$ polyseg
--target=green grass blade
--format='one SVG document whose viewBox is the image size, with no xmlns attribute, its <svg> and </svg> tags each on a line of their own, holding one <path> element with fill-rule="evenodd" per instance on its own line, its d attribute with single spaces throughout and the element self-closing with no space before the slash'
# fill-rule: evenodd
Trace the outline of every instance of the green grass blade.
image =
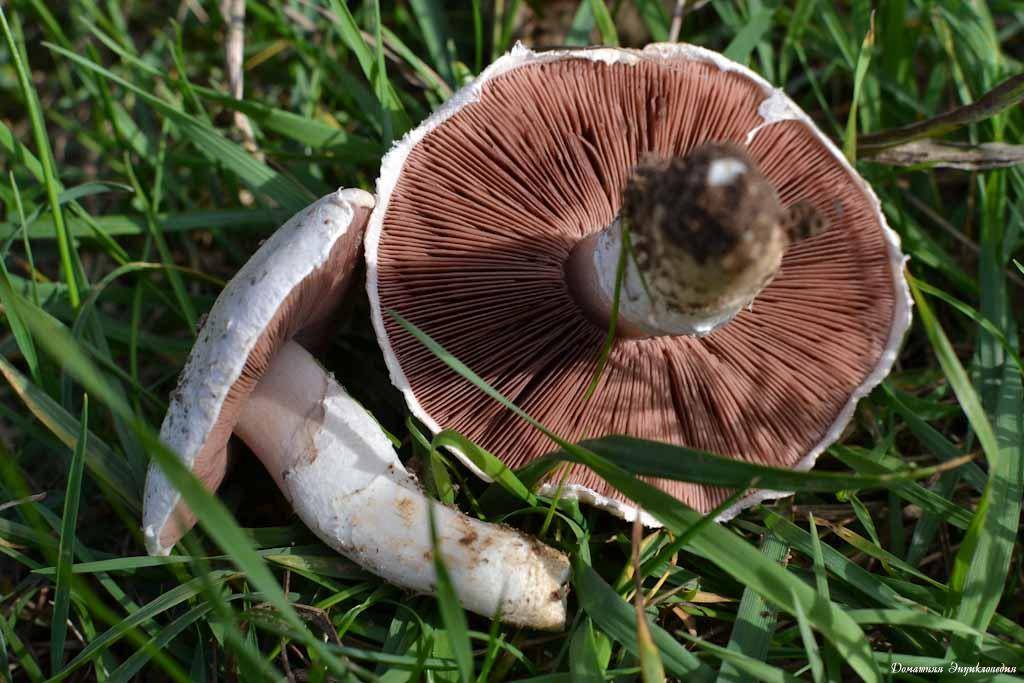
<svg viewBox="0 0 1024 683">
<path fill-rule="evenodd" d="M 878 577 L 852 561 L 833 547 L 826 545 L 819 545 L 820 550 L 825 567 L 842 581 L 858 590 L 866 597 L 883 606 L 904 605 L 911 602 Z M 766 509 L 762 512 L 767 527 L 784 542 L 807 557 L 814 557 L 816 551 L 812 536 L 778 514 Z"/>
<path fill-rule="evenodd" d="M 753 482 L 749 482 L 744 486 L 739 488 L 720 503 L 712 510 L 703 516 L 701 520 L 691 526 L 683 533 L 679 535 L 670 542 L 665 544 L 658 552 L 643 563 L 639 572 L 641 577 L 649 576 L 665 563 L 669 563 L 674 555 L 685 547 L 694 536 L 702 531 L 705 525 L 714 524 L 720 515 L 735 504 L 747 493 Z"/>
<path fill-rule="evenodd" d="M 372 26 L 374 38 L 373 52 L 374 56 L 373 69 L 370 76 L 370 80 L 379 101 L 384 104 L 388 99 L 388 93 L 394 91 L 388 78 L 387 74 L 381 23 L 380 0 L 371 0 L 367 5 L 372 8 Z M 383 142 L 389 146 L 395 138 L 393 117 L 390 108 L 387 111 L 388 115 L 384 127 Z"/>
<path fill-rule="evenodd" d="M 519 479 L 500 459 L 453 430 L 444 430 L 435 435 L 430 445 L 431 451 L 444 447 L 452 447 L 468 458 L 490 479 L 498 484 L 504 489 L 521 500 L 532 506 L 537 504 L 536 498 L 530 491 Z"/>
<path fill-rule="evenodd" d="M 960 596 L 958 614 L 963 622 L 986 628 L 994 613 L 1003 585 L 1015 536 L 1007 538 L 1005 528 L 1017 529 L 1024 476 L 1019 442 L 1003 452 L 979 399 L 949 341 L 915 282 L 911 279 L 910 286 L 917 305 L 920 318 L 941 366 L 982 447 L 990 466 L 989 479 L 961 546 L 956 555 L 949 582 L 950 589 Z M 1021 419 L 1019 411 L 1017 415 L 1001 414 L 1010 428 L 1019 434 L 1024 433 L 1024 426 L 1012 424 Z M 960 640 L 954 640 L 954 650 L 962 657 L 967 644 Z M 1020 373 L 1014 373 L 1016 387 L 1020 385 Z M 1004 386 L 1010 385 L 1004 376 Z M 999 506 L 993 510 L 993 502 Z"/>
<path fill-rule="evenodd" d="M 71 256 L 73 246 L 65 228 L 63 213 L 58 200 L 58 196 L 61 188 L 54 169 L 54 161 L 37 94 L 31 83 L 28 73 L 28 67 L 23 61 L 23 41 L 15 39 L 2 7 L 0 10 L 0 22 L 8 48 L 26 104 L 43 174 L 43 180 L 52 214 L 62 270 L 68 290 L 69 303 L 76 309 L 80 302 L 80 297 L 77 276 Z"/>
<path fill-rule="evenodd" d="M 965 126 L 987 120 L 1010 108 L 1018 105 L 1024 97 L 1024 75 L 1020 74 L 1008 79 L 970 104 L 955 108 L 942 114 L 895 129 L 871 134 L 862 137 L 858 144 L 875 149 L 885 149 L 918 140 L 942 136 Z"/>
<path fill-rule="evenodd" d="M 207 615 L 214 608 L 209 604 L 200 604 L 178 617 L 158 633 L 150 642 L 150 648 L 142 648 L 133 653 L 116 669 L 111 674 L 107 683 L 130 683 L 151 658 L 151 650 L 164 649 L 172 642 L 185 630 Z M 233 598 L 242 596 L 230 596 Z"/>
<path fill-rule="evenodd" d="M 82 479 L 88 435 L 88 394 L 83 396 L 82 410 L 80 419 L 81 427 L 70 464 L 63 511 L 56 572 L 53 614 L 51 624 L 51 670 L 54 675 L 62 668 L 64 660 L 64 650 L 69 612 L 71 592 L 71 567 L 75 550 L 77 521 L 81 495 Z"/>
<path fill-rule="evenodd" d="M 770 665 L 741 653 L 727 649 L 683 632 L 678 632 L 682 638 L 711 653 L 744 675 L 740 680 L 757 680 L 769 683 L 799 683 L 802 679 L 796 677 L 779 668 Z"/>
<path fill-rule="evenodd" d="M 74 207 L 79 207 L 78 200 L 87 197 L 94 196 L 114 191 L 132 191 L 132 187 L 117 183 L 99 182 L 89 182 L 67 189 L 61 190 L 57 198 L 58 205 L 62 207 L 66 204 L 70 204 Z M 38 206 L 26 217 L 19 215 L 19 228 L 23 233 L 23 237 L 27 237 L 26 232 L 28 227 L 37 222 L 45 206 Z M 55 224 L 52 217 L 47 226 L 49 228 L 47 236 L 51 237 L 55 235 L 53 227 Z M 17 234 L 12 231 L 7 235 L 6 240 L 12 240 Z M 68 231 L 67 218 L 62 218 L 65 222 L 65 231 Z M 14 177 L 12 171 L 11 175 L 12 183 Z"/>
<path fill-rule="evenodd" d="M 61 672 L 50 679 L 48 683 L 57 683 L 102 654 L 111 645 L 125 636 L 130 629 L 196 596 L 202 589 L 203 578 L 195 578 L 164 593 L 118 623 L 86 645 L 68 664 Z M 238 573 L 227 570 L 221 570 L 211 574 L 207 579 L 215 584 L 221 584 Z"/>
<path fill-rule="evenodd" d="M 87 574 L 101 572 L 122 572 L 131 574 L 141 569 L 177 564 L 186 564 L 196 561 L 191 557 L 174 555 L 165 557 L 145 556 L 118 558 L 78 563 L 71 565 L 72 574 Z M 57 573 L 57 567 L 41 567 L 32 571 L 43 576 L 51 576 Z"/>
<path fill-rule="evenodd" d="M 494 0 L 493 4 L 492 49 L 492 61 L 496 59 L 510 48 L 512 37 L 516 29 L 521 0 Z"/>
<path fill-rule="evenodd" d="M 219 287 L 223 287 L 225 283 L 209 276 L 204 273 L 188 268 L 169 263 L 127 262 L 105 275 L 100 281 L 93 285 L 75 317 L 71 330 L 76 337 L 80 337 L 82 328 L 93 313 L 100 295 L 114 282 L 125 275 L 145 271 L 161 271 L 178 274 L 183 273 L 210 282 Z M 196 329 L 194 321 L 188 328 L 192 330 Z M 183 320 L 188 324 L 189 318 L 183 315 Z"/>
<path fill-rule="evenodd" d="M 8 299 L 9 293 L 15 291 L 3 259 L 0 256 L 0 303 L 3 307 L 3 312 L 17 345 L 33 379 L 37 384 L 41 382 L 38 356 L 31 335 L 18 315 L 17 310 Z"/>
<path fill-rule="evenodd" d="M 12 365 L 0 356 L 0 373 L 34 416 L 62 442 L 70 448 L 75 449 L 82 424 L 23 375 Z M 92 475 L 121 500 L 133 513 L 138 514 L 141 510 L 139 495 L 142 482 L 135 479 L 131 469 L 126 462 L 91 432 L 87 444 L 85 461 Z"/>
<path fill-rule="evenodd" d="M 743 593 L 726 649 L 762 663 L 766 660 L 771 639 L 777 620 L 777 612 L 756 592 L 747 586 Z M 767 534 L 762 542 L 761 551 L 771 561 L 784 564 L 788 551 L 788 545 L 772 534 Z M 739 683 L 744 680 L 741 670 L 730 659 L 724 659 L 717 679 L 718 683 Z"/>
<path fill-rule="evenodd" d="M 606 663 L 602 663 L 602 657 L 598 650 L 597 641 L 593 627 L 593 621 L 588 617 L 582 617 L 570 638 L 569 653 L 569 666 L 573 681 L 581 683 L 602 683 L 605 679 Z"/>
<path fill-rule="evenodd" d="M 186 291 L 179 273 L 174 268 L 173 256 L 163 234 L 157 226 L 156 217 L 159 201 L 159 180 L 162 176 L 166 146 L 166 122 L 161 133 L 158 157 L 156 161 L 158 182 L 152 197 L 147 194 L 134 171 L 127 153 L 125 157 L 125 166 L 135 191 L 135 194 L 144 205 L 149 237 L 155 244 L 162 263 L 166 269 L 166 275 L 179 308 L 189 331 L 195 332 L 197 328 L 197 316 L 191 299 Z"/>
<path fill-rule="evenodd" d="M 46 182 L 42 164 L 36 156 L 19 140 L 4 122 L 0 120 L 0 148 L 7 150 L 11 160 L 17 163 L 18 167 L 27 171 L 39 182 Z M 51 238 L 56 236 L 56 228 L 52 226 L 50 236 Z"/>
<path fill-rule="evenodd" d="M 340 156 L 339 161 L 358 162 L 369 161 L 379 158 L 383 150 L 373 141 L 324 122 L 249 99 L 237 99 L 215 89 L 188 83 L 189 92 L 205 100 L 214 102 L 244 114 L 262 127 L 314 148 L 334 151 Z M 149 77 L 166 78 L 167 74 L 141 59 L 88 21 L 83 21 L 84 25 L 108 48 L 128 64 L 139 69 Z M 174 80 L 169 78 L 168 84 L 184 90 L 184 79 Z"/>
<path fill-rule="evenodd" d="M 184 136 L 203 154 L 214 163 L 219 164 L 233 173 L 256 193 L 271 199 L 283 208 L 293 213 L 307 206 L 316 196 L 291 178 L 275 171 L 249 154 L 239 145 L 231 141 L 207 123 L 187 113 L 97 64 L 81 56 L 58 46 L 46 43 L 50 50 L 76 64 L 130 91 L 175 124 Z"/>
<path fill-rule="evenodd" d="M 651 35 L 653 42 L 664 42 L 668 40 L 670 25 L 669 15 L 663 3 L 657 0 L 634 0 L 634 4 L 644 23 Z M 581 5 L 588 1 L 584 0 Z"/>
<path fill-rule="evenodd" d="M 824 666 L 819 648 L 809 624 L 801 606 L 799 600 L 794 599 L 796 620 L 806 656 L 806 659 L 811 668 L 813 679 L 815 683 L 823 683 L 825 679 L 825 673 Z"/>
<path fill-rule="evenodd" d="M 854 70 L 854 88 L 846 125 L 843 148 L 844 154 L 851 163 L 855 163 L 857 156 L 857 113 L 866 74 L 869 66 L 874 45 L 874 14 L 871 18 L 871 25 L 862 43 Z"/>
<path fill-rule="evenodd" d="M 473 39 L 474 53 L 473 69 L 477 74 L 483 69 L 483 61 L 484 44 L 483 11 L 481 5 L 481 0 L 472 0 Z"/>
<path fill-rule="evenodd" d="M 984 316 L 981 312 L 941 290 L 919 279 L 915 279 L 915 283 L 921 291 L 929 294 L 943 301 L 965 316 L 971 319 L 986 332 L 998 341 L 1002 349 L 1014 362 L 1019 372 L 1024 373 L 1024 362 L 1018 352 L 1009 342 L 1006 335 L 991 320 Z"/>
<path fill-rule="evenodd" d="M 665 683 L 665 674 L 658 648 L 652 638 L 646 613 L 638 607 L 636 620 L 637 642 L 641 671 L 641 676 L 643 683 Z"/>
<path fill-rule="evenodd" d="M 384 68 L 382 51 L 376 56 L 367 45 L 355 20 L 345 3 L 335 0 L 331 0 L 331 7 L 334 14 L 335 26 L 340 37 L 355 56 L 366 78 L 370 82 L 387 118 L 385 122 L 384 139 L 386 143 L 408 130 L 411 125 L 403 105 L 387 76 Z M 378 39 L 378 46 L 382 49 L 382 42 Z M 375 4 L 376 10 L 379 17 L 379 6 Z"/>
<path fill-rule="evenodd" d="M 785 36 L 780 54 L 779 82 L 783 84 L 787 81 L 792 60 L 792 56 L 801 44 L 818 0 L 797 0 L 787 23 Z"/>
<path fill-rule="evenodd" d="M 666 478 L 734 489 L 746 486 L 752 480 L 757 480 L 759 487 L 774 490 L 828 491 L 833 492 L 856 488 L 890 487 L 902 483 L 931 476 L 963 460 L 927 468 L 904 468 L 900 471 L 878 471 L 874 473 L 840 473 L 821 471 L 796 471 L 759 465 L 681 446 L 624 436 L 609 436 L 598 439 L 582 441 L 579 445 L 636 475 Z M 552 469 L 565 456 L 558 453 L 536 459 L 521 476 L 530 487 L 538 475 Z"/>
<path fill-rule="evenodd" d="M 567 45 L 574 46 L 585 46 L 590 44 L 590 36 L 595 27 L 595 19 L 592 9 L 591 0 L 581 0 L 574 15 L 571 23 L 566 34 L 565 41 Z"/>
<path fill-rule="evenodd" d="M 939 515 L 950 524 L 959 528 L 966 529 L 970 523 L 972 515 L 969 511 L 932 491 L 917 484 L 899 483 L 890 488 L 892 492 L 904 499 L 921 507 L 924 511 Z M 890 471 L 896 467 L 885 461 L 873 460 L 861 455 L 850 448 L 833 446 L 830 450 L 842 461 L 860 472 L 871 472 Z M 857 517 L 865 516 L 862 510 Z"/>
<path fill-rule="evenodd" d="M 163 233 L 182 232 L 209 229 L 215 227 L 221 230 L 242 230 L 271 227 L 283 223 L 290 215 L 286 209 L 232 209 L 199 211 L 157 215 L 158 226 Z M 145 234 L 148 229 L 144 218 L 136 215 L 120 215 L 114 214 L 98 218 L 94 222 L 104 234 L 111 237 Z M 28 237 L 33 240 L 48 240 L 53 238 L 52 221 L 43 216 L 27 229 Z M 71 217 L 67 226 L 74 237 L 92 236 L 93 230 L 84 218 Z M 0 223 L 0 239 L 8 239 L 17 232 L 18 226 L 12 222 Z"/>
<path fill-rule="evenodd" d="M 987 629 L 1000 603 L 1015 548 L 1019 548 L 1020 539 L 1019 530 L 1024 484 L 1024 387 L 1019 373 L 1005 365 L 996 423 L 999 441 L 1003 446 L 998 460 L 992 464 L 987 487 L 959 551 L 950 584 L 961 595 L 956 615 L 958 620 L 983 631 Z M 976 638 L 954 638 L 951 649 L 960 658 L 972 654 Z"/>
<path fill-rule="evenodd" d="M 25 230 L 27 223 L 22 198 L 16 180 L 14 171 L 12 170 L 8 174 L 11 193 L 13 198 L 21 233 L 21 241 L 29 267 L 30 272 L 35 272 L 37 269 L 35 263 L 30 241 Z M 39 286 L 34 277 L 31 281 L 31 289 L 32 301 L 38 305 L 40 304 Z M 4 262 L 5 274 L 6 272 L 6 265 Z"/>
<path fill-rule="evenodd" d="M 603 43 L 605 46 L 614 47 L 619 45 L 619 40 L 614 21 L 604 0 L 590 0 L 590 5 L 592 13 Z"/>
<path fill-rule="evenodd" d="M 812 543 L 813 556 L 812 556 L 816 590 L 819 595 L 827 599 L 832 599 L 824 561 L 822 546 L 813 514 L 808 514 L 808 522 Z M 825 675 L 827 680 L 838 680 L 840 677 L 841 661 L 831 646 L 826 644 L 824 651 Z"/>
<path fill-rule="evenodd" d="M 911 431 L 932 453 L 947 461 L 962 457 L 963 453 L 953 444 L 940 433 L 929 425 L 899 398 L 888 382 L 883 382 L 882 387 L 886 400 L 906 422 Z M 959 470 L 968 482 L 979 492 L 984 489 L 987 481 L 987 476 L 973 461 L 960 467 Z"/>
<path fill-rule="evenodd" d="M 853 493 L 849 493 L 848 499 L 855 516 L 869 536 L 872 543 L 881 549 L 882 543 L 879 537 L 873 520 L 871 514 L 861 500 Z"/>
<path fill-rule="evenodd" d="M 393 51 L 396 55 L 407 63 L 409 67 L 413 69 L 427 87 L 428 85 L 441 100 L 447 100 L 453 93 L 452 86 L 439 74 L 421 59 L 392 31 L 385 26 L 382 26 L 382 34 L 385 45 Z M 453 76 L 459 84 L 459 75 Z M 465 69 L 464 65 L 459 64 L 459 69 Z"/>
<path fill-rule="evenodd" d="M 367 138 L 318 120 L 250 100 L 238 100 L 212 89 L 195 86 L 196 93 L 204 99 L 243 113 L 266 130 L 273 131 L 312 148 L 334 153 L 338 163 L 369 162 L 379 158 L 384 151 L 378 143 Z"/>
<path fill-rule="evenodd" d="M 436 590 L 437 602 L 458 669 L 461 683 L 473 683 L 473 656 L 465 613 L 457 597 L 442 557 L 434 516 L 433 503 L 428 508 L 434 570 L 436 575 Z"/>
<path fill-rule="evenodd" d="M 906 550 L 905 560 L 913 565 L 918 564 L 930 548 L 944 518 L 932 511 L 922 516 L 914 526 L 910 542 Z M 951 499 L 956 488 L 960 483 L 962 479 L 959 472 L 952 471 L 944 473 L 929 491 L 937 497 L 947 500 Z M 970 521 L 962 528 L 966 529 Z"/>
<path fill-rule="evenodd" d="M 621 247 L 617 258 L 616 273 L 613 289 L 613 293 L 611 309 L 604 339 L 598 355 L 598 359 L 593 376 L 584 395 L 584 400 L 590 400 L 599 385 L 602 374 L 609 358 L 616 338 L 616 332 L 621 293 L 626 272 L 630 250 L 630 231 L 628 222 L 623 222 L 621 229 Z"/>
<path fill-rule="evenodd" d="M 771 28 L 774 18 L 775 9 L 769 8 L 763 8 L 755 13 L 736 35 L 726 48 L 723 54 L 730 59 L 745 64 L 754 48 L 762 41 L 765 35 Z"/>
<path fill-rule="evenodd" d="M 636 639 L 642 679 L 643 683 L 665 683 L 665 672 L 658 648 L 652 638 L 651 625 L 645 607 L 645 597 L 640 562 L 640 553 L 643 542 L 643 527 L 639 515 L 633 520 L 631 543 L 631 559 L 630 568 L 633 572 L 634 586 L 633 600 L 635 613 Z M 590 567 L 590 564 L 585 562 L 585 566 Z"/>
<path fill-rule="evenodd" d="M 573 584 L 582 609 L 602 631 L 622 644 L 630 652 L 639 657 L 636 624 L 636 611 L 624 600 L 591 568 L 577 559 L 573 563 Z M 658 647 L 662 661 L 667 670 L 690 681 L 709 681 L 713 675 L 711 669 L 678 643 L 670 634 L 657 626 L 651 626 L 651 638 Z"/>
<path fill-rule="evenodd" d="M 22 641 L 9 625 L 6 618 L 0 618 L 0 635 L 5 641 L 5 648 L 10 647 L 10 655 L 21 667 L 22 671 L 32 683 L 45 680 L 45 676 L 30 649 L 26 648 Z M 9 680 L 10 672 L 6 667 L 4 671 L 5 677 Z"/>
<path fill-rule="evenodd" d="M 6 638 L 4 634 L 6 629 L 6 620 L 0 620 L 3 622 L 0 626 L 0 674 L 4 683 L 12 683 Z"/>
<path fill-rule="evenodd" d="M 79 611 L 81 632 L 90 638 L 90 644 L 97 638 L 92 625 L 94 616 L 97 620 L 121 627 L 122 631 L 118 637 L 127 637 L 136 645 L 145 642 L 145 635 L 139 632 L 136 623 L 125 623 L 121 613 L 110 609 L 94 594 L 86 582 L 75 580 L 76 603 L 84 607 Z M 56 515 L 43 506 L 32 503 L 21 508 L 25 516 L 33 526 L 23 528 L 30 533 L 22 533 L 20 537 L 36 545 L 36 549 L 56 564 L 58 556 L 58 543 L 52 539 L 50 531 L 61 528 L 62 522 Z M 11 491 L 27 493 L 27 486 L 18 466 L 5 456 L 0 458 L 0 478 Z M 162 653 L 156 651 L 153 656 L 158 658 L 172 680 L 184 683 L 184 677 L 175 663 Z M 134 604 L 121 600 L 121 607 L 132 613 L 138 611 Z M 84 554 L 82 545 L 76 544 L 76 552 Z M 67 674 L 61 672 L 52 680 L 58 680 Z M 21 526 L 7 524 L 0 518 L 0 526 Z M 2 446 L 0 446 L 0 455 L 4 455 Z"/>
<path fill-rule="evenodd" d="M 414 422 L 410 415 L 406 420 L 406 425 L 414 447 L 414 453 L 418 453 L 422 457 L 430 458 L 424 483 L 428 492 L 435 498 L 448 505 L 454 504 L 456 491 L 451 479 L 448 460 L 440 451 L 432 447 L 431 443 Z"/>
<path fill-rule="evenodd" d="M 1000 449 L 994 432 L 967 374 L 959 360 L 948 338 L 935 317 L 928 303 L 921 294 L 915 281 L 911 279 L 909 285 L 917 307 L 919 318 L 933 347 L 938 361 L 943 370 L 981 445 L 985 455 L 991 466 L 998 461 Z"/>
<path fill-rule="evenodd" d="M 886 566 L 890 566 L 930 584 L 944 592 L 946 588 L 942 583 L 935 580 L 905 562 L 895 555 L 882 548 L 876 543 L 867 539 L 846 527 L 830 525 L 837 536 L 857 550 L 880 561 Z"/>
<path fill-rule="evenodd" d="M 984 633 L 962 622 L 919 610 L 901 609 L 856 609 L 849 612 L 850 616 L 860 624 L 880 624 L 912 626 L 929 629 L 982 637 Z"/>
<path fill-rule="evenodd" d="M 446 18 L 441 4 L 436 0 L 411 0 L 410 5 L 415 16 L 428 51 L 437 70 L 448 84 L 454 84 L 453 69 L 452 65 L 455 60 L 453 42 L 449 34 Z"/>
</svg>

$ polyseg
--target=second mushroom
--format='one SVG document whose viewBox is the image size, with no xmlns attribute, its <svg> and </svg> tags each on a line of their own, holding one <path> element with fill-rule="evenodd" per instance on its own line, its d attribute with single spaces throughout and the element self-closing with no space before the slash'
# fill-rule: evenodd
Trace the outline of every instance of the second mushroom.
<svg viewBox="0 0 1024 683">
<path fill-rule="evenodd" d="M 261 461 L 304 523 L 331 548 L 398 586 L 422 593 L 434 592 L 436 579 L 429 522 L 434 518 L 441 553 L 459 600 L 468 610 L 537 629 L 560 629 L 564 624 L 569 566 L 565 555 L 507 526 L 484 523 L 428 499 L 401 463 L 381 427 L 306 350 L 323 343 L 357 260 L 373 196 L 358 189 L 335 192 L 303 210 L 268 239 L 223 290 L 207 317 L 183 371 L 161 429 L 161 438 L 209 488 L 216 489 L 226 473 L 228 440 L 234 431 Z M 155 463 L 147 476 L 142 523 L 149 552 L 165 556 L 197 519 Z"/>
</svg>

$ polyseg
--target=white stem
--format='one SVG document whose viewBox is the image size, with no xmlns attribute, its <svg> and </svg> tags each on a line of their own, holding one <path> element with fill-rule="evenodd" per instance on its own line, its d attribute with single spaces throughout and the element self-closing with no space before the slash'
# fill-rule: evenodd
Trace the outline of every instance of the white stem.
<svg viewBox="0 0 1024 683">
<path fill-rule="evenodd" d="M 303 349 L 292 341 L 277 352 L 267 372 L 249 398 L 235 430 L 266 466 L 304 523 L 329 546 L 390 583 L 418 592 L 433 593 L 436 587 L 428 508 L 432 506 L 440 551 L 460 602 L 469 610 L 490 617 L 500 613 L 502 621 L 539 629 L 561 629 L 564 625 L 569 565 L 565 555 L 509 527 L 481 522 L 426 498 L 398 459 L 387 436 L 369 414 Z"/>
</svg>

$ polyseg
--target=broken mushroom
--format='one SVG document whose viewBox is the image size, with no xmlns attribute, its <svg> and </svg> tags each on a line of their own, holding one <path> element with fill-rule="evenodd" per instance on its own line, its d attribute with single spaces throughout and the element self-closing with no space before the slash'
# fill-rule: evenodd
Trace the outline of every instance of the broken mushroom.
<svg viewBox="0 0 1024 683">
<path fill-rule="evenodd" d="M 394 147 L 384 160 L 367 236 L 368 288 L 376 331 L 394 382 L 404 393 L 410 410 L 432 430 L 455 429 L 517 468 L 552 449 L 548 439 L 454 373 L 387 314 L 390 309 L 412 322 L 540 422 L 570 441 L 617 433 L 682 445 L 762 464 L 806 470 L 847 425 L 856 403 L 888 374 L 911 314 L 898 238 L 887 226 L 875 194 L 836 148 L 788 97 L 748 69 L 706 49 L 669 43 L 638 50 L 602 48 L 538 53 L 516 46 Z M 635 505 L 589 470 L 575 465 L 568 472 L 565 493 L 634 519 Z M 632 238 L 616 321 L 618 336 L 592 398 L 586 399 L 610 318 L 624 223 Z M 708 512 L 728 498 L 729 491 L 685 481 L 648 480 L 699 511 Z M 725 520 L 755 502 L 785 493 L 757 490 L 720 515 Z"/>
<path fill-rule="evenodd" d="M 458 598 L 467 609 L 512 623 L 543 629 L 563 627 L 569 563 L 563 554 L 508 527 L 481 522 L 427 499 L 402 465 L 381 427 L 302 346 L 324 337 L 356 263 L 373 196 L 360 190 L 343 190 L 325 197 L 299 213 L 268 239 L 225 288 L 208 315 L 179 380 L 161 430 L 161 438 L 209 488 L 216 489 L 226 473 L 228 439 L 233 431 L 259 458 L 304 523 L 329 546 L 370 571 L 403 588 L 426 593 L 434 591 L 436 579 L 429 525 L 432 510 L 440 549 Z M 166 555 L 196 519 L 155 463 L 147 476 L 143 515 L 144 534 L 150 554 Z"/>
</svg>

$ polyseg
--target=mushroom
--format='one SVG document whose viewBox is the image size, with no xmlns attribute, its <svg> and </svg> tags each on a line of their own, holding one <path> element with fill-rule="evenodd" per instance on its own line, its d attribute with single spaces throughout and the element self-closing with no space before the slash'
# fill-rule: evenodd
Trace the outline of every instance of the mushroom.
<svg viewBox="0 0 1024 683">
<path fill-rule="evenodd" d="M 517 45 L 394 147 L 384 160 L 366 240 L 368 287 L 374 323 L 394 383 L 403 391 L 410 409 L 430 430 L 456 429 L 516 468 L 551 450 L 547 438 L 453 373 L 388 314 L 391 309 L 423 330 L 502 393 L 564 439 L 581 440 L 616 433 L 681 445 L 771 466 L 805 469 L 841 434 L 859 400 L 888 374 L 911 316 L 898 237 L 887 226 L 875 194 L 813 122 L 786 95 L 743 66 L 710 51 L 684 44 L 659 44 L 640 50 L 600 48 L 536 53 Z M 569 468 L 563 492 L 633 520 L 637 510 L 629 500 L 583 466 Z M 702 513 L 713 510 L 731 494 L 725 489 L 687 482 L 650 478 L 651 482 Z M 610 321 L 624 223 L 631 237 L 612 350 L 592 396 L 587 397 Z M 720 514 L 726 520 L 756 502 L 786 493 L 755 490 Z M 484 476 L 466 457 L 455 451 L 472 471 Z"/>
<path fill-rule="evenodd" d="M 323 198 L 296 215 L 266 241 L 224 289 L 210 311 L 180 377 L 161 429 L 161 438 L 211 490 L 217 488 L 226 472 L 228 439 L 234 431 L 259 458 L 304 523 L 329 546 L 370 571 L 403 588 L 425 593 L 434 591 L 436 578 L 429 523 L 432 511 L 440 549 L 458 598 L 467 609 L 512 623 L 542 629 L 558 629 L 564 626 L 569 562 L 563 554 L 509 527 L 481 522 L 425 498 L 414 477 L 404 469 L 382 428 L 303 347 L 325 337 L 358 255 L 373 196 L 361 190 L 342 190 Z M 147 476 L 143 516 L 144 534 L 150 554 L 166 555 L 196 519 L 156 463 Z"/>
</svg>

